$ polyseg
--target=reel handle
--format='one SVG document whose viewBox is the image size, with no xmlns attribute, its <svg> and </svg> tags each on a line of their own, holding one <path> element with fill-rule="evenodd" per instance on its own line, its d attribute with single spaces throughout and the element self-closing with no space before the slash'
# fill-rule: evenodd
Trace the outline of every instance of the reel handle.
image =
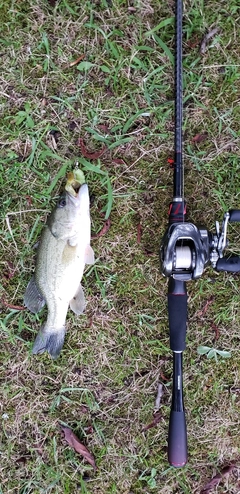
<svg viewBox="0 0 240 494">
<path fill-rule="evenodd" d="M 231 256 L 229 257 L 223 257 L 219 259 L 218 259 L 215 270 L 216 269 L 218 271 L 224 271 L 233 273 L 237 273 L 240 272 L 240 257 L 238 256 Z"/>
<path fill-rule="evenodd" d="M 240 222 L 240 210 L 235 210 L 231 209 L 233 210 L 229 210 L 229 222 Z"/>
<path fill-rule="evenodd" d="M 240 258 L 239 256 L 238 256 L 231 255 L 227 257 L 227 256 L 219 258 L 216 264 L 216 268 L 214 268 L 218 271 L 224 271 L 229 272 L 236 273 L 240 272 Z M 229 210 L 229 216 L 228 221 L 231 222 L 240 222 L 240 210 L 236 210 L 232 209 L 233 210 Z"/>
</svg>

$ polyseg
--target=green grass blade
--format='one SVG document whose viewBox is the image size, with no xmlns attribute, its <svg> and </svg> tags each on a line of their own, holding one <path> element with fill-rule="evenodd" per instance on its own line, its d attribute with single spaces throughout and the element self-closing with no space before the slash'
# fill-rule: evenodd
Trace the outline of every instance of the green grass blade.
<svg viewBox="0 0 240 494">
<path fill-rule="evenodd" d="M 87 171 L 91 172 L 105 176 L 106 174 L 106 172 L 102 170 L 101 171 L 100 165 L 98 166 L 95 165 L 90 162 L 84 158 L 80 157 L 79 159 L 78 157 L 78 161 L 82 166 L 84 170 L 85 171 Z"/>
<path fill-rule="evenodd" d="M 170 18 L 165 19 L 162 21 L 156 26 L 150 30 L 145 33 L 145 37 L 148 37 L 155 33 L 164 27 L 166 27 L 168 25 L 173 25 L 174 23 L 174 17 L 170 17 Z"/>
<path fill-rule="evenodd" d="M 125 138 L 121 138 L 113 143 L 109 145 L 109 150 L 112 150 L 117 147 L 123 145 L 121 144 L 125 144 L 129 142 L 132 142 L 133 138 L 131 137 L 127 137 Z"/>
<path fill-rule="evenodd" d="M 211 347 L 205 346 L 198 346 L 197 351 L 197 352 L 199 355 L 203 355 L 207 353 L 211 350 Z"/>
<path fill-rule="evenodd" d="M 172 65 L 174 65 L 174 56 L 170 49 L 168 47 L 162 40 L 160 37 L 155 34 L 153 36 L 154 39 L 162 49 L 163 50 L 165 54 L 168 58 Z"/>
<path fill-rule="evenodd" d="M 148 108 L 147 108 L 143 110 L 140 110 L 134 115 L 129 118 L 125 124 L 122 130 L 122 134 L 126 134 L 128 130 L 136 119 L 140 116 L 147 113 L 148 112 Z"/>
<path fill-rule="evenodd" d="M 111 182 L 109 177 L 107 174 L 107 207 L 105 215 L 105 219 L 108 219 L 110 215 L 112 209 L 113 199 L 113 192 Z"/>
<path fill-rule="evenodd" d="M 49 195 L 55 187 L 60 178 L 64 177 L 69 166 L 69 163 L 65 163 L 60 169 L 53 179 L 51 184 L 48 188 L 47 191 Z"/>
</svg>

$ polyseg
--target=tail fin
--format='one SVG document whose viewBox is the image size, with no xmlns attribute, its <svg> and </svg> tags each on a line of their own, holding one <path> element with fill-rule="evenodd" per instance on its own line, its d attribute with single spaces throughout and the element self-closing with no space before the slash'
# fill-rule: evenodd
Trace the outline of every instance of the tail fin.
<svg viewBox="0 0 240 494">
<path fill-rule="evenodd" d="M 43 326 L 40 330 L 35 340 L 32 351 L 33 354 L 40 354 L 46 351 L 50 354 L 52 358 L 57 358 L 59 355 L 63 346 L 65 334 L 66 331 L 64 326 L 57 331 L 53 331 L 49 330 Z"/>
</svg>

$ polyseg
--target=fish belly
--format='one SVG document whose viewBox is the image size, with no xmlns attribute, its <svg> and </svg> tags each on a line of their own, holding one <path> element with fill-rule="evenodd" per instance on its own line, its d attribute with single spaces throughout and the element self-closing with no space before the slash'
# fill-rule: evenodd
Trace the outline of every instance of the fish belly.
<svg viewBox="0 0 240 494">
<path fill-rule="evenodd" d="M 60 240 L 55 238 L 51 233 L 47 226 L 43 233 L 39 247 L 35 276 L 37 285 L 47 303 L 48 309 L 48 318 L 47 325 L 55 329 L 60 328 L 64 326 L 69 303 L 77 291 L 83 274 L 84 266 L 84 250 L 79 242 L 76 246 L 70 246 L 66 240 Z"/>
</svg>

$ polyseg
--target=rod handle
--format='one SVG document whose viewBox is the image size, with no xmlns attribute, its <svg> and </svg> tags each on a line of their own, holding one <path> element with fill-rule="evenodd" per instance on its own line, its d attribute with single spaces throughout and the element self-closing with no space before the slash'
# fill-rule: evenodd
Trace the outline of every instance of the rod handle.
<svg viewBox="0 0 240 494">
<path fill-rule="evenodd" d="M 232 222 L 240 222 L 240 210 L 233 210 L 233 209 L 229 211 L 229 221 Z"/>
<path fill-rule="evenodd" d="M 186 283 L 185 281 L 177 280 L 171 277 L 169 280 L 168 295 L 168 311 L 169 323 L 170 345 L 171 350 L 175 352 L 182 352 L 186 347 L 186 337 L 187 315 L 187 296 Z"/>
<path fill-rule="evenodd" d="M 168 460 L 171 465 L 178 468 L 183 467 L 187 462 L 188 453 L 187 452 L 187 433 L 185 413 L 184 411 L 175 411 L 171 410 L 170 415 L 169 425 L 168 444 Z"/>
<path fill-rule="evenodd" d="M 223 257 L 218 260 L 216 266 L 216 270 L 219 271 L 224 271 L 229 272 L 236 273 L 240 272 L 240 257 L 238 256 L 232 256 L 228 257 Z"/>
</svg>

